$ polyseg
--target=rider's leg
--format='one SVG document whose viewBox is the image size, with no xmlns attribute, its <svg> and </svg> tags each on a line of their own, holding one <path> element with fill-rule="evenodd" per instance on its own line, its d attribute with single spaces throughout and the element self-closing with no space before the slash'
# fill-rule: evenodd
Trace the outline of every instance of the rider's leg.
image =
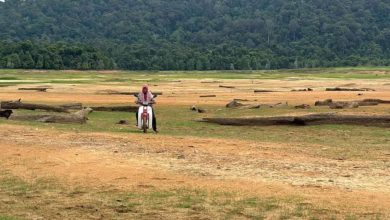
<svg viewBox="0 0 390 220">
<path fill-rule="evenodd" d="M 154 131 L 157 132 L 157 123 L 154 110 L 153 108 L 152 113 L 152 126 Z"/>
</svg>

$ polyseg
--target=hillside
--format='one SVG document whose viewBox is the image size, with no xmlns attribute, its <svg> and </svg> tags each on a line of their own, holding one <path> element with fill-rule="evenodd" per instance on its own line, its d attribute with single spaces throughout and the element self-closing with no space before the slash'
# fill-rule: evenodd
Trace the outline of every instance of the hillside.
<svg viewBox="0 0 390 220">
<path fill-rule="evenodd" d="M 135 70 L 199 70 L 222 69 L 267 69 L 313 67 L 369 65 L 390 65 L 390 2 L 386 0 L 290 0 L 158 0 L 113 0 L 109 1 L 97 0 L 8 0 L 0 3 L 0 67 L 19 68 L 62 69 L 66 68 L 83 69 L 108 69 L 115 68 Z"/>
</svg>

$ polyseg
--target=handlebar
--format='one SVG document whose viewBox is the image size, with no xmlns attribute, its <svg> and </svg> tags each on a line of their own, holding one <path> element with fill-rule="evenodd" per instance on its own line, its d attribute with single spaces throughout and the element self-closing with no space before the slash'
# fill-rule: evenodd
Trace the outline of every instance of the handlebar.
<svg viewBox="0 0 390 220">
<path fill-rule="evenodd" d="M 156 93 L 154 96 L 153 94 L 153 98 L 157 98 L 158 96 Z M 138 98 L 138 94 L 133 94 L 133 96 Z"/>
</svg>

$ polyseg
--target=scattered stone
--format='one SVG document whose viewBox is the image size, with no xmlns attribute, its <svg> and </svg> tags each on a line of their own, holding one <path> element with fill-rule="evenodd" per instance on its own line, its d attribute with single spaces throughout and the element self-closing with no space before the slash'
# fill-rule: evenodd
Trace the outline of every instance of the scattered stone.
<svg viewBox="0 0 390 220">
<path fill-rule="evenodd" d="M 13 111 L 11 110 L 0 110 L 0 117 L 6 118 L 8 121 L 9 117 L 13 114 Z"/>
<path fill-rule="evenodd" d="M 293 92 L 300 92 L 313 91 L 313 89 L 309 88 L 305 88 L 307 89 L 296 89 L 290 90 Z"/>
<path fill-rule="evenodd" d="M 267 93 L 276 92 L 278 91 L 268 90 L 254 90 L 254 93 Z"/>
<path fill-rule="evenodd" d="M 327 99 L 323 101 L 317 101 L 315 102 L 315 106 L 329 106 L 329 104 L 330 104 L 334 101 L 331 99 Z"/>
<path fill-rule="evenodd" d="M 234 100 L 230 102 L 226 105 L 226 108 L 237 108 L 245 105 L 243 105 L 243 104 L 235 100 Z"/>
<path fill-rule="evenodd" d="M 177 156 L 177 159 L 185 159 L 185 155 L 181 154 Z"/>
<path fill-rule="evenodd" d="M 271 105 L 269 105 L 270 108 L 279 107 L 288 106 L 288 102 L 283 103 L 281 102 Z"/>
<path fill-rule="evenodd" d="M 126 120 L 121 120 L 116 124 L 123 125 L 127 125 L 130 123 Z"/>
<path fill-rule="evenodd" d="M 52 89 L 49 87 L 38 87 L 36 88 L 18 88 L 18 90 L 32 91 L 45 92 L 48 90 L 46 89 Z"/>
<path fill-rule="evenodd" d="M 199 108 L 197 110 L 198 113 L 206 113 L 206 110 Z"/>
<path fill-rule="evenodd" d="M 219 85 L 220 88 L 228 88 L 232 89 L 236 87 L 232 86 L 229 86 Z"/>
<path fill-rule="evenodd" d="M 192 111 L 197 111 L 198 107 L 197 109 L 197 106 L 193 105 L 190 109 Z"/>
<path fill-rule="evenodd" d="M 201 95 L 200 98 L 209 98 L 216 97 L 216 95 Z"/>
<path fill-rule="evenodd" d="M 247 107 L 249 108 L 247 109 L 258 109 L 262 106 L 260 105 L 252 105 Z"/>
<path fill-rule="evenodd" d="M 191 111 L 195 111 L 199 113 L 204 113 L 207 111 L 204 109 L 202 109 L 194 105 L 190 108 Z"/>
<path fill-rule="evenodd" d="M 332 109 L 342 109 L 357 108 L 359 107 L 359 103 L 357 102 L 333 102 L 328 106 Z"/>
<path fill-rule="evenodd" d="M 326 88 L 326 91 L 375 91 L 374 89 L 366 88 L 346 88 L 336 87 L 334 88 Z"/>
<path fill-rule="evenodd" d="M 305 104 L 301 104 L 303 105 L 298 105 L 293 108 L 297 109 L 310 109 L 311 107 L 312 106 Z"/>
</svg>

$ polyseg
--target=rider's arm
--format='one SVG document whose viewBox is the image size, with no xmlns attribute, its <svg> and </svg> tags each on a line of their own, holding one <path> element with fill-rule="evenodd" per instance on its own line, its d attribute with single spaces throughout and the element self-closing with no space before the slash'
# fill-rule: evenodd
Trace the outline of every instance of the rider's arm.
<svg viewBox="0 0 390 220">
<path fill-rule="evenodd" d="M 135 104 L 140 104 L 141 103 L 139 95 L 137 95 L 136 98 Z"/>
<path fill-rule="evenodd" d="M 151 97 L 152 96 L 151 100 L 151 104 L 156 104 L 155 97 L 152 93 Z"/>
</svg>

